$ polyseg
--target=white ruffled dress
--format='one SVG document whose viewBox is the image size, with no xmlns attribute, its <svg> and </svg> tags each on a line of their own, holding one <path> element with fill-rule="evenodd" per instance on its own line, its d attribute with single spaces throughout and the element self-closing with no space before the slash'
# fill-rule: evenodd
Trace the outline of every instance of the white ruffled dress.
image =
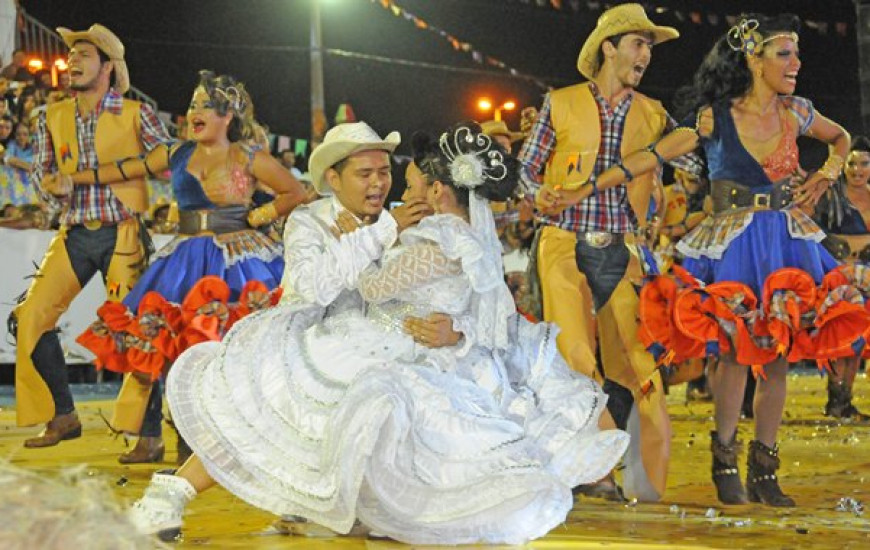
<svg viewBox="0 0 870 550">
<path fill-rule="evenodd" d="M 357 519 L 378 533 L 412 544 L 518 543 L 542 536 L 564 521 L 573 504 L 570 487 L 599 480 L 617 464 L 629 441 L 623 431 L 598 431 L 597 423 L 607 398 L 595 381 L 570 371 L 555 349 L 556 328 L 547 324 L 531 324 L 509 310 L 495 313 L 509 317 L 507 349 L 492 351 L 476 342 L 474 328 L 466 327 L 466 345 L 432 350 L 418 345 L 401 328 L 404 317 L 439 312 L 458 318 L 471 312 L 475 288 L 493 285 L 485 254 L 467 223 L 452 215 L 435 215 L 401 234 L 402 246 L 387 251 L 380 267 L 374 263 L 359 274 L 359 288 L 368 305 L 365 312 L 353 307 L 322 319 L 323 308 L 282 304 L 239 321 L 221 343 L 195 345 L 175 362 L 166 387 L 175 423 L 214 479 L 248 503 L 277 514 L 302 516 L 344 534 Z"/>
</svg>

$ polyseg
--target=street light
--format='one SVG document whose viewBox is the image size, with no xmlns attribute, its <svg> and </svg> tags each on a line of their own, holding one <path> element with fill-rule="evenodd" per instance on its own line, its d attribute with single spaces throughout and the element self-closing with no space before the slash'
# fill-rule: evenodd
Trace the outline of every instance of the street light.
<svg viewBox="0 0 870 550">
<path fill-rule="evenodd" d="M 486 112 L 490 110 L 494 110 L 493 116 L 495 121 L 500 121 L 502 111 L 512 111 L 516 109 L 516 102 L 512 100 L 507 100 L 498 107 L 494 107 L 494 103 L 488 98 L 483 97 L 478 100 L 477 105 L 480 110 Z"/>
<path fill-rule="evenodd" d="M 29 60 L 27 64 L 28 70 L 32 73 L 38 72 L 43 69 L 44 63 L 42 59 L 34 57 Z"/>
<path fill-rule="evenodd" d="M 310 36 L 311 93 L 311 134 L 312 146 L 322 141 L 326 128 L 323 74 L 321 23 L 320 14 L 320 0 L 312 0 L 311 5 Z"/>
<path fill-rule="evenodd" d="M 62 58 L 57 58 L 51 66 L 51 78 L 53 87 L 57 87 L 59 83 L 59 74 L 68 70 L 68 68 L 66 60 Z"/>
</svg>

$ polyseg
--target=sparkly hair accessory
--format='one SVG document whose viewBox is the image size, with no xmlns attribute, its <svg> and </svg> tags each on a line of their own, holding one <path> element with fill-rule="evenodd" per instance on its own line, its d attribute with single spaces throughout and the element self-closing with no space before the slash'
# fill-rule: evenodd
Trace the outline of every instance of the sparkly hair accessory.
<svg viewBox="0 0 870 550">
<path fill-rule="evenodd" d="M 229 105 L 230 109 L 238 113 L 242 113 L 245 108 L 244 99 L 240 90 L 235 86 L 230 86 L 225 89 L 222 89 L 216 86 L 215 91 L 220 93 L 225 98 Z"/>
<path fill-rule="evenodd" d="M 799 36 L 794 32 L 787 32 L 777 33 L 764 39 L 758 30 L 759 24 L 758 20 L 754 19 L 743 19 L 729 30 L 726 36 L 727 41 L 732 50 L 736 51 L 740 51 L 748 55 L 759 55 L 763 48 L 764 44 L 778 38 L 785 37 L 797 42 Z"/>
<path fill-rule="evenodd" d="M 486 180 L 499 181 L 507 177 L 508 171 L 502 152 L 492 148 L 492 141 L 490 137 L 481 133 L 475 133 L 470 127 L 462 126 L 450 134 L 446 133 L 442 134 L 438 145 L 450 164 L 451 177 L 456 185 L 470 189 L 476 188 Z"/>
<path fill-rule="evenodd" d="M 507 348 L 509 344 L 508 321 L 516 311 L 512 296 L 504 281 L 502 256 L 503 248 L 499 238 L 489 200 L 477 192 L 470 192 L 468 212 L 471 229 L 481 248 L 482 254 L 463 257 L 463 269 L 470 269 L 478 276 L 471 276 L 471 282 L 474 292 L 471 303 L 472 318 L 476 319 L 475 341 L 483 346 L 493 350 Z M 498 147 L 494 147 L 491 138 L 475 129 L 463 125 L 441 135 L 439 139 L 439 146 L 442 154 L 449 164 L 450 174 L 455 186 L 473 190 L 487 180 L 497 182 L 506 178 L 509 174 L 504 155 Z"/>
<path fill-rule="evenodd" d="M 730 29 L 726 36 L 727 41 L 732 50 L 736 51 L 740 51 L 749 55 L 755 55 L 761 52 L 763 41 L 761 34 L 757 31 L 759 24 L 758 20 L 754 19 L 744 19 Z"/>
</svg>

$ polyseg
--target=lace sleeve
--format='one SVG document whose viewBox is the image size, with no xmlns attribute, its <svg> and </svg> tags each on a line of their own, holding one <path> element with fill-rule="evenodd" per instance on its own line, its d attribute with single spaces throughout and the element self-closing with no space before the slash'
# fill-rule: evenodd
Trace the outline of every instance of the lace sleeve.
<svg viewBox="0 0 870 550">
<path fill-rule="evenodd" d="M 381 268 L 371 267 L 360 276 L 359 289 L 366 302 L 377 303 L 398 297 L 407 291 L 442 277 L 462 274 L 461 264 L 457 261 L 449 260 L 437 245 L 432 243 L 420 243 L 405 247 L 403 251 L 390 259 Z"/>
</svg>

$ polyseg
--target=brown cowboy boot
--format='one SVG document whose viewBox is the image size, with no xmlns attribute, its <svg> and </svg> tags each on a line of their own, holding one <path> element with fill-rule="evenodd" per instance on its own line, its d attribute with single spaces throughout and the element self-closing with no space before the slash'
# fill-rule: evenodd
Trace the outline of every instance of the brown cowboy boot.
<svg viewBox="0 0 870 550">
<path fill-rule="evenodd" d="M 738 456 L 742 450 L 743 446 L 741 441 L 736 440 L 736 431 L 726 444 L 720 443 L 717 431 L 711 431 L 711 449 L 713 457 L 712 466 L 712 478 L 716 487 L 718 500 L 725 504 L 746 504 L 748 499 L 740 478 L 737 464 Z"/>
<path fill-rule="evenodd" d="M 780 467 L 780 460 L 778 456 L 778 445 L 771 448 L 756 440 L 752 440 L 749 447 L 747 480 L 746 484 L 749 500 L 753 502 L 761 502 L 770 506 L 781 507 L 796 507 L 795 501 L 783 493 L 778 484 L 778 479 L 775 472 Z"/>
<path fill-rule="evenodd" d="M 572 494 L 575 496 L 580 495 L 591 498 L 600 498 L 608 501 L 617 502 L 624 502 L 627 500 L 624 495 L 622 489 L 617 483 L 612 472 L 604 478 L 596 482 L 577 486 L 572 489 Z"/>
<path fill-rule="evenodd" d="M 131 451 L 121 454 L 118 459 L 119 463 L 124 464 L 151 463 L 161 462 L 164 458 L 165 450 L 164 444 L 161 437 L 139 437 L 136 446 Z"/>
<path fill-rule="evenodd" d="M 56 416 L 46 424 L 46 426 L 39 436 L 25 440 L 24 445 L 27 448 L 39 448 L 53 446 L 57 445 L 60 441 L 73 439 L 81 437 L 82 430 L 82 426 L 78 418 L 76 411 L 70 413 Z"/>
</svg>

